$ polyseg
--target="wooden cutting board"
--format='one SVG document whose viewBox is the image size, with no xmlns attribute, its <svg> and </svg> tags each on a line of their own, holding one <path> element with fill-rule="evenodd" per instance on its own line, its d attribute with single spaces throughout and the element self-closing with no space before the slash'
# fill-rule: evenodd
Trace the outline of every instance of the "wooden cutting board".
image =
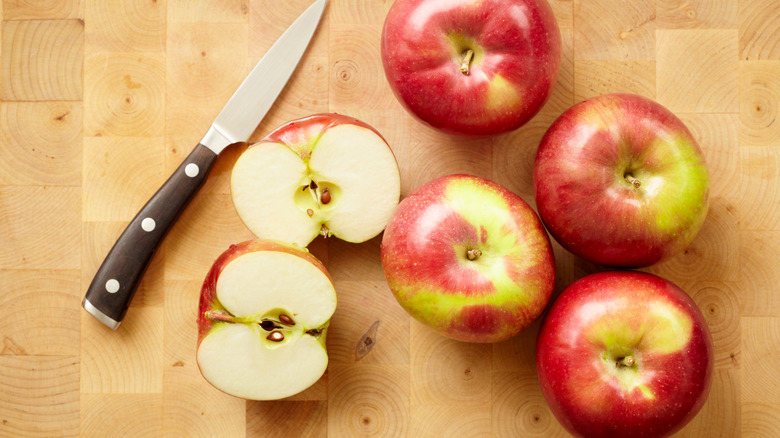
<svg viewBox="0 0 780 438">
<path fill-rule="evenodd" d="M 0 141 L 0 436 L 192 436 L 386 437 L 566 436 L 543 400 L 535 373 L 533 350 L 538 323 L 513 340 L 494 345 L 474 345 L 445 340 L 409 318 L 392 298 L 381 272 L 378 238 L 359 245 L 317 240 L 311 251 L 325 261 L 335 279 L 340 302 L 329 335 L 330 366 L 325 377 L 306 392 L 279 402 L 246 402 L 220 393 L 202 379 L 195 364 L 196 308 L 201 283 L 213 260 L 229 245 L 252 237 L 233 211 L 227 182 L 232 165 L 244 146 L 232 146 L 219 160 L 206 185 L 180 219 L 155 258 L 121 328 L 111 332 L 79 307 L 84 291 L 118 234 L 197 142 L 248 71 L 311 0 L 3 0 Z M 494 179 L 532 203 L 531 166 L 538 140 L 555 118 L 575 102 L 607 92 L 634 92 L 658 100 L 684 119 L 704 148 L 712 174 L 712 206 L 703 230 L 686 253 L 648 270 L 682 285 L 703 310 L 715 339 L 715 372 L 709 402 L 680 435 L 693 437 L 780 436 L 780 268 L 780 8 L 776 0 L 551 0 L 563 35 L 563 63 L 554 95 L 538 116 L 518 131 L 491 139 L 461 140 L 443 136 L 412 119 L 392 96 L 382 73 L 379 45 L 382 23 L 393 0 L 331 0 L 325 19 L 295 76 L 252 138 L 256 140 L 284 121 L 318 112 L 339 112 L 357 117 L 380 129 L 394 149 L 401 167 L 403 194 L 438 176 L 462 171 Z M 556 245 L 558 290 L 597 268 L 579 261 Z M 367 356 L 356 355 L 357 342 L 373 327 L 375 344 Z"/>
</svg>

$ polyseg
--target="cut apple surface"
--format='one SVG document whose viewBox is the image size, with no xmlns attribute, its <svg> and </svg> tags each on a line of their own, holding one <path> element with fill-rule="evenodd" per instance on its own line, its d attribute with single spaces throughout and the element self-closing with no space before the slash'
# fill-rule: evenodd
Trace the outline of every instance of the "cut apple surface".
<svg viewBox="0 0 780 438">
<path fill-rule="evenodd" d="M 279 240 L 305 246 L 319 235 L 334 236 L 349 242 L 359 243 L 375 237 L 383 230 L 400 199 L 400 173 L 393 152 L 380 134 L 370 126 L 356 119 L 336 114 L 319 114 L 287 123 L 241 154 L 234 167 L 231 178 L 231 190 L 235 207 L 242 221 L 259 238 Z"/>
<path fill-rule="evenodd" d="M 204 283 L 200 299 L 198 324 L 199 336 L 197 363 L 204 378 L 217 388 L 234 396 L 256 400 L 269 400 L 288 397 L 304 390 L 316 382 L 325 372 L 328 362 L 325 340 L 329 321 L 336 308 L 336 294 L 332 280 L 321 262 L 304 250 L 289 244 L 266 240 L 256 240 L 233 245 L 216 260 Z"/>
</svg>

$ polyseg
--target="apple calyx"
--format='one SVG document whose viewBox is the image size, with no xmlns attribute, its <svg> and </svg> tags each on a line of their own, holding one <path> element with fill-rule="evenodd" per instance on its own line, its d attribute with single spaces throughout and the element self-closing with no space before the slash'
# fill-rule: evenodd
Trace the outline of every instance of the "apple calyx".
<svg viewBox="0 0 780 438">
<path fill-rule="evenodd" d="M 470 64 L 472 60 L 474 53 L 473 49 L 467 49 L 463 55 L 463 58 L 460 67 L 461 74 L 468 75 L 470 71 Z"/>
<path fill-rule="evenodd" d="M 468 260 L 472 261 L 476 260 L 482 255 L 482 251 L 478 249 L 471 249 L 467 251 L 466 255 Z"/>
</svg>

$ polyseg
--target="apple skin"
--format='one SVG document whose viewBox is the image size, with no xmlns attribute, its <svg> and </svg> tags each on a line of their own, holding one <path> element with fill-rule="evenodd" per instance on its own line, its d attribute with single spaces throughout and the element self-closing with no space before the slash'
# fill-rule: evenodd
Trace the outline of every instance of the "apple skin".
<svg viewBox="0 0 780 438">
<path fill-rule="evenodd" d="M 385 275 L 391 290 L 399 303 L 410 315 L 440 334 L 460 341 L 486 343 L 506 340 L 528 327 L 541 313 L 549 301 L 555 282 L 555 266 L 549 239 L 538 216 L 523 199 L 496 183 L 480 177 L 465 175 L 449 175 L 432 181 L 414 190 L 399 204 L 384 233 L 381 245 L 381 259 Z M 482 254 L 471 261 L 468 256 L 469 250 L 479 250 Z"/>
<path fill-rule="evenodd" d="M 709 204 L 709 174 L 701 149 L 683 122 L 663 106 L 647 98 L 629 94 L 608 94 L 577 103 L 561 115 L 548 130 L 542 139 L 535 158 L 533 176 L 536 204 L 541 217 L 551 235 L 566 249 L 584 260 L 606 266 L 633 268 L 649 266 L 682 252 L 697 235 L 706 217 Z M 638 182 L 639 188 L 633 185 L 631 178 Z"/>
<path fill-rule="evenodd" d="M 561 36 L 551 6 L 544 0 L 396 0 L 390 9 L 384 24 L 381 42 L 381 55 L 386 76 L 393 93 L 409 112 L 433 127 L 451 134 L 470 136 L 496 135 L 519 128 L 537 114 L 549 97 L 556 82 L 561 61 Z M 469 48 L 474 52 L 468 75 L 461 71 L 462 57 Z"/>
<path fill-rule="evenodd" d="M 333 127 L 344 124 L 355 125 L 371 130 L 384 140 L 384 137 L 374 128 L 368 124 L 355 118 L 340 114 L 334 113 L 318 113 L 290 121 L 280 126 L 268 134 L 261 140 L 255 144 L 270 143 L 275 143 L 284 144 L 299 155 L 303 157 L 311 153 L 312 145 L 318 140 L 322 133 Z"/>
<path fill-rule="evenodd" d="M 679 287 L 660 277 L 647 273 L 628 271 L 615 271 L 589 275 L 571 284 L 553 303 L 541 326 L 536 345 L 536 361 L 538 374 L 543 393 L 551 410 L 561 424 L 573 435 L 587 437 L 659 437 L 671 435 L 680 429 L 696 415 L 706 400 L 709 393 L 713 369 L 713 342 L 705 319 L 693 300 Z M 618 360 L 629 355 L 634 358 L 633 366 L 618 366 Z"/>
<path fill-rule="evenodd" d="M 232 261 L 242 255 L 257 251 L 276 251 L 294 255 L 308 261 L 318 268 L 325 276 L 333 282 L 332 278 L 322 262 L 307 251 L 297 246 L 278 241 L 262 239 L 246 241 L 232 245 L 219 256 L 212 265 L 204 280 L 200 296 L 198 317 L 197 321 L 198 329 L 197 347 L 220 320 L 206 318 L 207 312 L 221 312 L 225 309 L 214 306 L 219 304 L 217 297 L 217 281 L 223 269 Z M 327 327 L 325 327 L 319 339 L 324 344 L 327 332 Z"/>
</svg>

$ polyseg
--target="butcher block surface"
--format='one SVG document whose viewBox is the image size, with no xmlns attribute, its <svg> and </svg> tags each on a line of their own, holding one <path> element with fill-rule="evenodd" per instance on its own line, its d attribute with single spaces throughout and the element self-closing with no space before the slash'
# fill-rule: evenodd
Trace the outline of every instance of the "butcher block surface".
<svg viewBox="0 0 780 438">
<path fill-rule="evenodd" d="M 231 167 L 246 145 L 233 145 L 220 156 L 209 179 L 157 252 L 121 327 L 112 332 L 80 307 L 83 294 L 112 244 L 137 211 L 200 140 L 214 118 L 254 64 L 312 0 L 3 0 L 0 99 L 0 436 L 180 437 L 554 437 L 567 435 L 546 406 L 535 373 L 534 348 L 538 322 L 517 337 L 499 344 L 465 344 L 441 337 L 410 318 L 392 298 L 378 260 L 381 236 L 359 245 L 318 238 L 309 249 L 329 267 L 340 299 L 328 337 L 330 364 L 325 376 L 307 391 L 282 401 L 249 402 L 220 393 L 201 378 L 195 361 L 197 302 L 202 281 L 213 260 L 231 244 L 253 238 L 233 210 L 228 186 Z M 704 313 L 714 338 L 715 358 L 711 395 L 697 417 L 678 434 L 685 437 L 780 437 L 780 7 L 776 0 L 551 0 L 563 38 L 563 59 L 558 82 L 550 101 L 530 123 L 515 132 L 487 139 L 457 139 L 440 134 L 409 116 L 388 89 L 380 59 L 380 30 L 392 0 L 332 0 L 307 54 L 280 98 L 250 139 L 250 144 L 288 120 L 320 112 L 341 112 L 371 124 L 388 139 L 401 168 L 402 196 L 436 176 L 467 172 L 495 180 L 533 204 L 531 168 L 538 141 L 552 121 L 573 103 L 608 92 L 629 92 L 651 97 L 675 112 L 689 127 L 704 150 L 712 174 L 711 207 L 702 231 L 684 254 L 645 270 L 664 276 L 686 289 Z M 558 275 L 556 293 L 576 279 L 602 269 L 579 260 L 554 243 Z M 371 336 L 373 349 L 358 344 Z"/>
</svg>

